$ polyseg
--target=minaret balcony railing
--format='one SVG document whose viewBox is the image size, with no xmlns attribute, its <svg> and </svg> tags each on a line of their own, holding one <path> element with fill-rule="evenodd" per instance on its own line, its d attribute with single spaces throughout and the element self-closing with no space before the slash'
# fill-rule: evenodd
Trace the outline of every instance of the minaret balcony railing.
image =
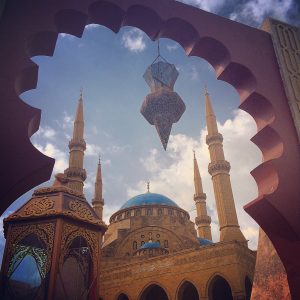
<svg viewBox="0 0 300 300">
<path fill-rule="evenodd" d="M 87 177 L 86 170 L 81 168 L 74 167 L 70 167 L 65 170 L 65 175 L 66 173 L 67 177 L 78 177 L 82 179 L 82 181 L 85 181 L 86 177 Z"/>
<path fill-rule="evenodd" d="M 224 160 L 223 161 L 213 162 L 209 163 L 208 170 L 209 174 L 212 176 L 222 173 L 228 174 L 230 170 L 230 163 Z"/>
<path fill-rule="evenodd" d="M 203 215 L 205 216 L 197 216 L 195 219 L 195 223 L 197 226 L 201 225 L 199 226 L 204 225 L 210 225 L 211 223 L 211 217 L 207 215 Z"/>
<path fill-rule="evenodd" d="M 86 150 L 86 142 L 82 139 L 71 139 L 71 141 L 69 143 L 69 149 L 72 150 L 76 150 L 76 147 L 78 150 L 82 150 L 82 151 Z"/>
<path fill-rule="evenodd" d="M 206 198 L 206 194 L 204 193 L 200 193 L 202 194 L 194 194 L 194 200 L 196 204 L 198 203 L 205 202 Z"/>
<path fill-rule="evenodd" d="M 221 143 L 223 142 L 223 138 L 222 134 L 218 133 L 219 134 L 211 135 L 207 135 L 206 138 L 206 144 L 209 145 L 214 144 Z"/>
</svg>

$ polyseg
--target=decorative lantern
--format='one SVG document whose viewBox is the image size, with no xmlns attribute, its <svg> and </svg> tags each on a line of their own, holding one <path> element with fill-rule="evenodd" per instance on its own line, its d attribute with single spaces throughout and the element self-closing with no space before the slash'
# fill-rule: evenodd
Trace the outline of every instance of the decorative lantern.
<svg viewBox="0 0 300 300">
<path fill-rule="evenodd" d="M 159 44 L 158 45 L 158 55 L 152 64 L 146 70 L 143 77 L 151 89 L 151 93 L 146 96 L 141 108 L 141 113 L 151 125 L 155 125 L 164 149 L 166 150 L 172 126 L 172 124 L 178 122 L 185 110 L 185 104 L 179 95 L 172 90 L 179 74 L 175 66 L 169 63 L 160 55 Z"/>
</svg>

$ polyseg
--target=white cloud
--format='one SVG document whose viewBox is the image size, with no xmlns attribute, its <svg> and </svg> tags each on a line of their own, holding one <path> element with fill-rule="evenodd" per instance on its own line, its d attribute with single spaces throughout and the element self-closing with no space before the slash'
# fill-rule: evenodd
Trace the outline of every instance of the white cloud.
<svg viewBox="0 0 300 300">
<path fill-rule="evenodd" d="M 100 153 L 104 153 L 103 152 L 100 146 L 93 144 L 86 143 L 88 144 L 86 144 L 86 148 L 85 155 L 88 156 L 99 156 Z"/>
<path fill-rule="evenodd" d="M 43 147 L 42 145 L 34 143 L 34 146 L 41 152 L 46 155 L 50 157 L 55 158 L 55 163 L 53 171 L 53 174 L 60 173 L 64 171 L 67 168 L 68 164 L 66 153 L 65 153 L 58 149 L 55 145 L 51 143 L 47 143 L 46 146 Z"/>
<path fill-rule="evenodd" d="M 144 51 L 146 49 L 145 34 L 140 30 L 136 28 L 134 28 L 124 32 L 122 36 L 122 45 L 130 51 L 136 53 Z"/>
<path fill-rule="evenodd" d="M 48 126 L 44 127 L 40 126 L 38 133 L 37 131 L 37 136 L 44 137 L 42 138 L 54 139 L 57 134 L 57 132 L 52 128 Z"/>
<path fill-rule="evenodd" d="M 70 115 L 65 111 L 63 112 L 64 114 L 63 121 L 62 125 L 63 129 L 72 128 L 73 126 L 74 121 L 74 117 Z"/>
<path fill-rule="evenodd" d="M 199 73 L 196 68 L 197 67 L 193 66 L 192 67 L 190 71 L 190 75 L 189 73 L 191 80 L 192 80 L 194 81 L 199 79 Z"/>
<path fill-rule="evenodd" d="M 95 24 L 89 24 L 85 26 L 85 29 L 89 30 L 92 29 L 99 27 L 101 25 Z"/>
<path fill-rule="evenodd" d="M 149 172 L 150 186 L 151 191 L 163 194 L 175 200 L 179 206 L 190 212 L 192 221 L 196 213 L 193 198 L 194 191 L 193 178 L 193 154 L 192 150 L 195 149 L 202 178 L 204 191 L 207 195 L 207 206 L 212 218 L 212 230 L 214 242 L 219 240 L 219 229 L 211 177 L 207 171 L 207 167 L 210 160 L 207 146 L 205 142 L 206 130 L 202 130 L 199 139 L 195 139 L 186 135 L 181 134 L 171 135 L 167 153 L 163 154 L 155 149 L 150 150 L 146 158 L 141 158 L 142 164 L 145 170 Z M 225 157 L 232 164 L 231 177 L 237 212 L 241 228 L 245 234 L 246 238 L 251 239 L 249 244 L 252 248 L 256 247 L 257 241 L 257 226 L 253 220 L 246 214 L 242 207 L 257 196 L 257 187 L 255 182 L 249 172 L 258 165 L 261 160 L 261 154 L 257 147 L 251 143 L 249 139 L 255 134 L 256 127 L 254 122 L 250 116 L 241 110 L 235 112 L 234 118 L 225 122 L 224 124 L 219 124 L 219 131 L 223 134 L 224 142 Z M 127 192 L 129 197 L 146 192 L 146 182 L 140 181 L 134 186 L 128 187 Z M 169 160 L 167 164 L 165 160 L 166 154 Z"/>
<path fill-rule="evenodd" d="M 64 33 L 59 33 L 59 35 L 58 35 L 60 38 L 67 39 L 71 41 L 73 41 L 75 38 L 75 36 L 70 34 Z"/>
<path fill-rule="evenodd" d="M 235 11 L 230 14 L 230 19 L 252 24 L 250 23 L 254 23 L 261 24 L 264 19 L 269 16 L 285 21 L 287 21 L 287 17 L 288 11 L 292 9 L 293 5 L 293 0 L 250 0 L 244 4 L 236 7 Z"/>
<path fill-rule="evenodd" d="M 166 46 L 167 50 L 171 52 L 178 49 L 179 47 L 179 45 L 174 43 L 175 44 L 169 44 Z"/>
<path fill-rule="evenodd" d="M 198 7 L 202 9 L 210 12 L 214 12 L 220 8 L 225 2 L 225 0 L 177 0 L 186 4 Z"/>
</svg>

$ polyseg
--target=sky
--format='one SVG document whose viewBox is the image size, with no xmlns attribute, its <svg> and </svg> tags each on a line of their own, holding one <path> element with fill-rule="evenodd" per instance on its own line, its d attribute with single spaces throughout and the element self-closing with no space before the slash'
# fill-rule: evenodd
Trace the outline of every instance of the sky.
<svg viewBox="0 0 300 300">
<path fill-rule="evenodd" d="M 150 180 L 150 191 L 163 194 L 174 200 L 178 205 L 190 213 L 192 221 L 195 217 L 193 174 L 193 150 L 195 150 L 202 178 L 204 191 L 207 195 L 207 207 L 212 219 L 213 239 L 216 243 L 219 239 L 218 222 L 211 178 L 208 172 L 209 154 L 205 139 L 206 134 L 204 98 L 204 85 L 207 85 L 218 121 L 219 131 L 223 134 L 225 155 L 231 166 L 231 180 L 241 230 L 249 241 L 250 248 L 255 249 L 257 245 L 258 226 L 243 209 L 244 205 L 257 197 L 257 187 L 250 173 L 261 161 L 261 154 L 258 148 L 248 140 L 256 133 L 255 123 L 249 115 L 238 109 L 239 97 L 234 88 L 225 82 L 216 80 L 213 68 L 204 60 L 193 57 L 187 57 L 180 45 L 169 39 L 160 39 L 161 54 L 169 62 L 174 64 L 180 73 L 174 89 L 185 102 L 186 110 L 179 122 L 173 125 L 167 151 L 164 151 L 154 127 L 145 120 L 139 111 L 145 97 L 150 91 L 142 76 L 157 54 L 157 43 L 152 41 L 139 29 L 131 27 L 123 27 L 117 35 L 105 27 L 93 24 L 86 26 L 82 39 L 66 34 L 59 35 L 53 57 L 38 56 L 31 59 L 39 65 L 39 76 L 37 88 L 22 94 L 21 98 L 27 103 L 42 110 L 42 117 L 39 131 L 31 137 L 31 142 L 42 152 L 56 159 L 52 179 L 40 186 L 52 185 L 54 173 L 62 172 L 68 165 L 68 143 L 72 134 L 73 122 L 81 87 L 83 91 L 85 124 L 85 140 L 87 144 L 84 166 L 87 171 L 88 177 L 85 183 L 84 193 L 88 201 L 92 200 L 95 176 L 99 153 L 101 155 L 104 192 L 104 220 L 108 223 L 109 217 L 121 207 L 130 197 L 146 192 L 147 181 Z M 179 1 L 254 27 L 259 27 L 267 15 L 296 25 L 300 24 L 299 2 L 290 0 L 252 0 L 248 1 L 220 0 L 187 0 Z M 2 220 L 30 199 L 33 189 L 13 203 L 0 218 L 0 258 L 5 244 L 2 226 Z"/>
</svg>

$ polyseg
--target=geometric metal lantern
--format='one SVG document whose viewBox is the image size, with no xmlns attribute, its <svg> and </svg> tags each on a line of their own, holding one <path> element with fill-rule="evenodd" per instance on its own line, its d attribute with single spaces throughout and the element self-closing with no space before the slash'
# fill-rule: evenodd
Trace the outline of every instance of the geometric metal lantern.
<svg viewBox="0 0 300 300">
<path fill-rule="evenodd" d="M 158 55 L 152 64 L 148 67 L 143 76 L 150 88 L 151 93 L 147 95 L 140 110 L 141 113 L 151 125 L 155 125 L 157 131 L 165 151 L 166 150 L 172 126 L 172 124 L 178 122 L 185 110 L 185 104 L 179 95 L 173 91 L 174 85 L 178 76 L 178 72 L 175 66 L 169 63 L 160 56 L 158 43 Z M 159 60 L 160 57 L 163 60 Z"/>
</svg>

